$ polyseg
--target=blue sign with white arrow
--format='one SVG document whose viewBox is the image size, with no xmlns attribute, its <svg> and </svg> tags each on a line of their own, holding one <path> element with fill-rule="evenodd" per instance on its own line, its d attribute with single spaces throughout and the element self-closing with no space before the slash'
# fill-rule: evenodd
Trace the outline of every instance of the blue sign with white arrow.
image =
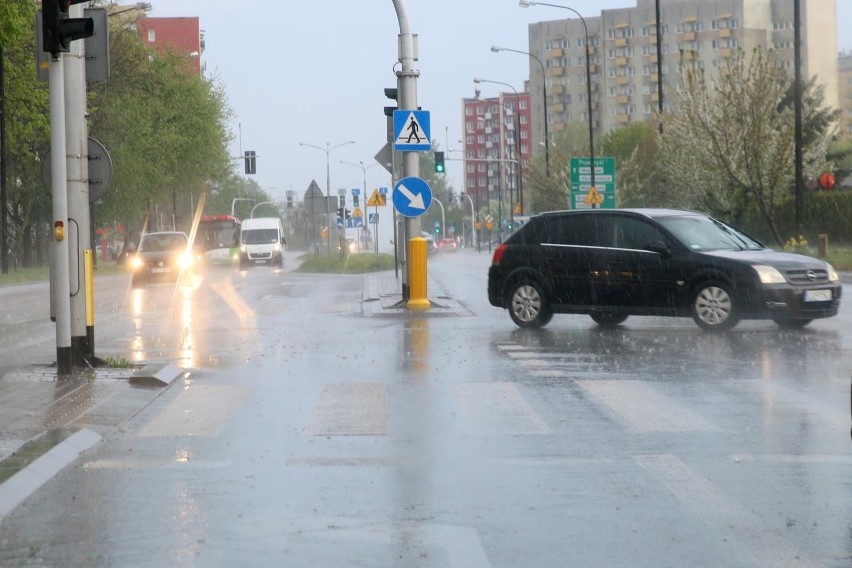
<svg viewBox="0 0 852 568">
<path fill-rule="evenodd" d="M 398 182 L 394 187 L 392 195 L 392 199 L 394 206 L 399 213 L 406 217 L 417 217 L 423 214 L 429 209 L 432 199 L 432 193 L 431 189 L 426 181 L 420 178 L 414 177 L 406 177 Z"/>
</svg>

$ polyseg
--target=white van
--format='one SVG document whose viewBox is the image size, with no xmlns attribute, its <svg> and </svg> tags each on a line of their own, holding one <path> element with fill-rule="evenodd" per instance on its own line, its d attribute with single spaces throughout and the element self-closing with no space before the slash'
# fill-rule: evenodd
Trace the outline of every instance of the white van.
<svg viewBox="0 0 852 568">
<path fill-rule="evenodd" d="M 239 267 L 243 269 L 256 265 L 266 265 L 280 268 L 284 267 L 284 250 L 286 243 L 282 224 L 279 218 L 252 218 L 242 221 L 240 236 L 240 244 Z"/>
</svg>

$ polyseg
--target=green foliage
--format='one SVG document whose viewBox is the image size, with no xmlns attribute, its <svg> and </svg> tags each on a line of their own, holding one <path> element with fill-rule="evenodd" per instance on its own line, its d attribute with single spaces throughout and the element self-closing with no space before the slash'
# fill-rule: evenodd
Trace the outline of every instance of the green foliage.
<svg viewBox="0 0 852 568">
<path fill-rule="evenodd" d="M 674 96 L 676 112 L 665 117 L 660 165 L 670 187 L 677 187 L 678 206 L 700 209 L 736 222 L 754 210 L 762 217 L 774 241 L 780 246 L 785 242 L 774 214 L 793 196 L 794 178 L 794 115 L 789 103 L 791 79 L 772 54 L 756 49 L 749 58 L 740 50 L 710 77 L 694 63 L 682 62 L 681 85 Z M 803 96 L 808 134 L 804 151 L 805 177 L 816 177 L 824 167 L 828 139 L 828 121 L 833 114 L 823 109 L 823 94 L 810 81 Z"/>
<path fill-rule="evenodd" d="M 667 206 L 676 201 L 676 191 L 664 182 L 659 167 L 659 149 L 656 124 L 648 122 L 637 122 L 614 130 L 604 136 L 600 144 L 601 155 L 614 157 L 618 168 L 616 179 L 616 202 L 618 207 L 642 207 Z"/>
<path fill-rule="evenodd" d="M 301 259 L 302 263 L 298 269 L 299 272 L 347 274 L 355 274 L 387 270 L 392 270 L 394 266 L 394 256 L 387 254 L 357 253 L 359 254 L 331 255 L 320 255 L 304 254 Z"/>
<path fill-rule="evenodd" d="M 91 103 L 90 134 L 104 143 L 110 151 L 115 167 L 111 190 L 104 199 L 99 214 L 99 222 L 119 222 L 138 227 L 147 209 L 160 201 L 171 201 L 173 196 L 200 195 L 210 179 L 222 179 L 231 168 L 227 150 L 228 135 L 226 121 L 230 115 L 223 92 L 216 84 L 186 70 L 185 60 L 176 54 L 154 55 L 139 41 L 134 29 L 111 21 L 110 32 L 111 54 L 111 81 L 90 85 Z"/>
</svg>

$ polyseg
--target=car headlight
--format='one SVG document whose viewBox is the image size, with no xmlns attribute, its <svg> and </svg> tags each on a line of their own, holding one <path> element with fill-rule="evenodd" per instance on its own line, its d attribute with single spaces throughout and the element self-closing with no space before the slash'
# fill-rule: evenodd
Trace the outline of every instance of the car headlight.
<svg viewBox="0 0 852 568">
<path fill-rule="evenodd" d="M 826 263 L 826 268 L 828 275 L 829 281 L 832 282 L 836 282 L 840 280 L 839 275 L 837 272 L 830 264 Z"/>
<path fill-rule="evenodd" d="M 786 281 L 783 275 L 776 268 L 765 265 L 752 265 L 752 267 L 757 273 L 762 284 L 776 284 L 785 283 Z"/>
<path fill-rule="evenodd" d="M 243 254 L 244 253 L 247 251 L 247 246 L 243 244 L 241 244 L 240 246 L 240 250 Z"/>
<path fill-rule="evenodd" d="M 131 267 L 134 271 L 135 270 L 142 268 L 144 264 L 142 260 L 139 256 L 134 256 L 131 260 Z"/>
<path fill-rule="evenodd" d="M 193 259 L 192 255 L 188 253 L 183 253 L 178 259 L 178 264 L 180 268 L 184 270 L 190 268 L 193 263 Z"/>
</svg>

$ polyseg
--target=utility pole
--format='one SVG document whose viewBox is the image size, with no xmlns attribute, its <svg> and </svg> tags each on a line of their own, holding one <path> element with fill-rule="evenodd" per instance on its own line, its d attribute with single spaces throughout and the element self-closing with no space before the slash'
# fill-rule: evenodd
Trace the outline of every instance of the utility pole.
<svg viewBox="0 0 852 568">
<path fill-rule="evenodd" d="M 414 69 L 413 62 L 418 59 L 416 51 L 416 36 L 411 31 L 405 0 L 393 0 L 400 27 L 398 48 L 400 68 L 396 71 L 399 99 L 399 110 L 417 110 L 417 79 L 420 71 Z M 419 153 L 414 151 L 402 151 L 402 178 L 419 177 Z M 405 217 L 403 242 L 408 243 L 412 238 L 419 237 L 421 232 L 421 222 L 419 217 Z M 408 300 L 410 296 L 408 270 L 404 270 L 403 275 L 403 281 L 402 294 L 403 300 Z M 406 258 L 407 263 L 411 260 Z"/>
<path fill-rule="evenodd" d="M 90 217 L 88 161 L 88 136 L 85 119 L 86 100 L 85 41 L 71 42 L 69 53 L 63 56 L 65 63 L 64 75 L 66 142 L 68 206 L 69 225 L 66 232 L 68 236 L 71 315 L 72 364 L 81 367 L 94 356 L 94 344 L 87 331 L 86 306 L 86 275 L 83 251 L 91 247 L 92 240 Z M 83 17 L 83 6 L 78 4 L 69 7 L 69 17 Z"/>
</svg>

